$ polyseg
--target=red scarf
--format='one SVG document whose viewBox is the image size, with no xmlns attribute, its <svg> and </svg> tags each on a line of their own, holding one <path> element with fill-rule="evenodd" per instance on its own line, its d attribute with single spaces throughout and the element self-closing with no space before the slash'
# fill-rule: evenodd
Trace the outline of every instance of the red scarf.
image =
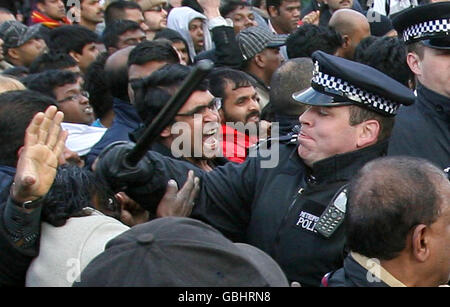
<svg viewBox="0 0 450 307">
<path fill-rule="evenodd" d="M 55 20 L 45 15 L 40 12 L 36 10 L 32 12 L 32 17 L 31 15 L 32 23 L 35 24 L 40 23 L 47 27 L 51 29 L 58 27 L 65 24 L 69 25 L 71 24 L 70 20 L 65 17 L 60 21 Z"/>
</svg>

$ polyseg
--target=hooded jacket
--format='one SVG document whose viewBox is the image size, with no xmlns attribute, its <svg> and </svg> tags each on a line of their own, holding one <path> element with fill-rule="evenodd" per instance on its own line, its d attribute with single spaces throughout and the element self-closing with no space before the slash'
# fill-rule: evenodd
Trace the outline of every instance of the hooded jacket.
<svg viewBox="0 0 450 307">
<path fill-rule="evenodd" d="M 196 55 L 193 42 L 189 30 L 189 23 L 194 19 L 200 18 L 201 20 L 207 21 L 206 16 L 196 11 L 189 7 L 178 7 L 172 9 L 169 14 L 167 20 L 167 27 L 174 30 L 179 32 L 188 44 L 190 58 L 192 63 L 194 63 L 194 58 Z M 211 50 L 213 46 L 210 33 L 206 22 L 204 22 L 203 26 L 204 38 L 204 50 Z"/>
</svg>

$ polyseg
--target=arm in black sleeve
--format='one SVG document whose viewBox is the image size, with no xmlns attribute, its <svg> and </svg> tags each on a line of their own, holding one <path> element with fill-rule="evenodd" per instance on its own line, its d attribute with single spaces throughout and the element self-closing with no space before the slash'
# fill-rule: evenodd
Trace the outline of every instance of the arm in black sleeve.
<svg viewBox="0 0 450 307">
<path fill-rule="evenodd" d="M 212 39 L 215 45 L 215 54 L 217 61 L 215 64 L 216 67 L 224 66 L 236 69 L 240 69 L 243 60 L 242 55 L 237 42 L 235 36 L 234 28 L 229 26 L 218 26 L 211 29 Z"/>
<path fill-rule="evenodd" d="M 41 206 L 30 211 L 32 212 L 27 212 L 13 204 L 13 199 L 9 198 L 7 202 L 0 207 L 0 286 L 12 286 L 17 287 L 25 285 L 26 273 L 31 262 L 38 254 L 39 250 L 40 224 Z"/>
<path fill-rule="evenodd" d="M 254 197 L 257 174 L 255 159 L 250 159 L 242 164 L 228 163 L 209 172 L 205 172 L 190 163 L 170 158 L 151 151 L 147 152 L 143 159 L 136 166 L 129 169 L 124 168 L 120 169 L 121 159 L 133 147 L 132 143 L 109 147 L 107 151 L 101 154 L 96 171 L 116 191 L 122 190 L 149 211 L 154 212 L 159 202 L 166 191 L 167 183 L 170 179 L 174 179 L 180 187 L 184 184 L 189 170 L 193 170 L 196 176 L 200 178 L 200 188 L 199 195 L 195 201 L 194 211 L 192 217 L 203 220 L 219 230 L 232 240 L 237 241 L 243 241 L 248 223 L 250 219 L 251 204 Z"/>
</svg>

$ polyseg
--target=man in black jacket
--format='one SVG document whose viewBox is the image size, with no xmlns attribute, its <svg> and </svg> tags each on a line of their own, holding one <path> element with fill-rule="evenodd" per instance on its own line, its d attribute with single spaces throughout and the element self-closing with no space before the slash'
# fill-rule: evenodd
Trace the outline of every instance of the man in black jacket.
<svg viewBox="0 0 450 307">
<path fill-rule="evenodd" d="M 414 106 L 406 108 L 400 110 L 389 146 L 389 155 L 408 155 L 427 159 L 443 169 L 450 167 L 450 33 L 450 2 L 440 2 L 421 6 L 402 12 L 394 18 L 393 23 L 395 28 L 403 38 L 408 47 L 407 62 L 417 80 L 417 98 Z"/>
<path fill-rule="evenodd" d="M 260 248 L 273 257 L 280 265 L 290 281 L 298 281 L 303 286 L 318 286 L 324 274 L 343 265 L 345 240 L 343 227 L 339 227 L 339 216 L 334 216 L 320 231 L 315 228 L 331 199 L 365 163 L 384 154 L 396 110 L 400 104 L 411 104 L 415 98 L 410 90 L 373 68 L 320 52 L 313 53 L 313 61 L 316 67 L 310 89 L 294 95 L 294 99 L 311 106 L 299 117 L 302 127 L 298 139 L 298 144 L 279 145 L 272 142 L 270 150 L 260 150 L 258 157 L 251 157 L 239 165 L 228 163 L 209 172 L 195 172 L 201 181 L 201 190 L 195 204 L 192 216 L 206 221 L 233 241 L 245 242 Z M 166 158 L 156 153 L 149 151 L 136 167 L 126 166 L 123 162 L 124 157 L 133 145 L 128 143 L 109 147 L 101 153 L 97 170 L 110 184 L 112 188 L 124 188 L 134 200 L 148 199 L 160 194 L 169 178 L 173 178 L 180 183 L 184 182 L 189 168 L 188 164 Z"/>
<path fill-rule="evenodd" d="M 347 245 L 351 251 L 350 255 L 345 259 L 343 268 L 326 275 L 322 281 L 322 286 L 339 287 L 387 287 L 416 286 L 427 287 L 444 285 L 448 282 L 450 274 L 450 250 L 449 246 L 450 234 L 450 183 L 445 174 L 435 166 L 423 159 L 410 157 L 385 157 L 368 162 L 349 185 L 348 198 L 348 214 L 346 220 Z"/>
</svg>

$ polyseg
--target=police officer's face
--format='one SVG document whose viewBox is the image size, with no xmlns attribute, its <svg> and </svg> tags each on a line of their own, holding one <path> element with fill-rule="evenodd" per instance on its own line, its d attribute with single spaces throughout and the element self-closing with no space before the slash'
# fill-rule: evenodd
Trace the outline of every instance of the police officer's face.
<svg viewBox="0 0 450 307">
<path fill-rule="evenodd" d="M 417 61 L 416 70 L 413 69 L 420 83 L 426 87 L 444 96 L 450 97 L 450 50 L 441 50 L 425 47 L 423 57 L 421 60 L 416 54 Z"/>
<path fill-rule="evenodd" d="M 358 135 L 358 125 L 352 127 L 349 122 L 350 112 L 349 106 L 331 107 L 323 107 L 311 106 L 300 116 L 299 120 L 301 124 L 301 130 L 298 137 L 299 146 L 298 149 L 298 154 L 308 166 L 312 166 L 316 162 L 329 157 L 339 154 L 353 151 L 357 149 Z"/>
</svg>

